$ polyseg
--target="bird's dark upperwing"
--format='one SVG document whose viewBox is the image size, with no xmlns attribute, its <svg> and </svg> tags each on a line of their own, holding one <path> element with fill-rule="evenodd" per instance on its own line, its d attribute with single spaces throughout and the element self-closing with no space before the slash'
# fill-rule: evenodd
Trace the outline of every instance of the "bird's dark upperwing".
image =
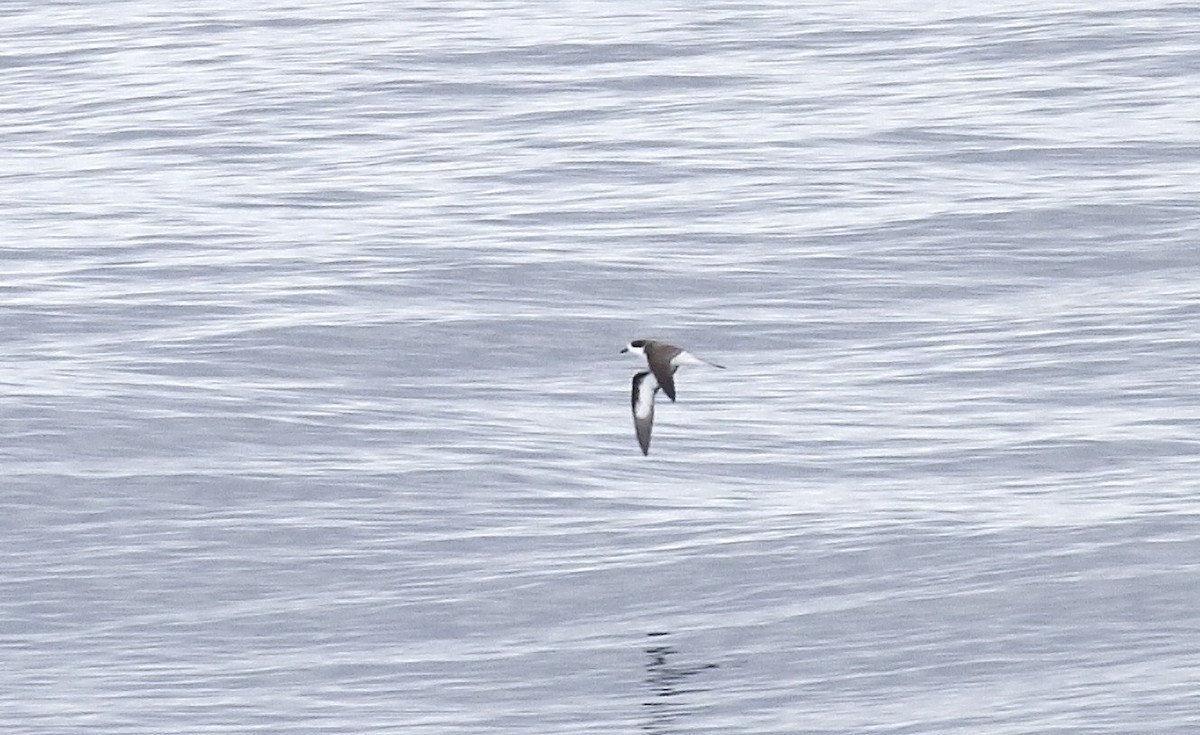
<svg viewBox="0 0 1200 735">
<path fill-rule="evenodd" d="M 647 361 L 658 383 L 671 400 L 675 402 L 676 396 L 675 384 L 673 376 L 678 367 L 672 365 L 671 361 L 681 352 L 680 348 L 660 343 L 656 343 L 647 348 Z"/>
</svg>

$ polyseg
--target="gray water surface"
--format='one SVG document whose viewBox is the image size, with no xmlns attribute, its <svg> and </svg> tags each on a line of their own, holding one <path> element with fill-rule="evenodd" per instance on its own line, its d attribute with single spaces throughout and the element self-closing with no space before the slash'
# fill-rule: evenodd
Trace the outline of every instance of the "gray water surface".
<svg viewBox="0 0 1200 735">
<path fill-rule="evenodd" d="M 553 4 L 164 3 L 10 3 L 0 14 L 0 212 L 0 729 L 7 733 L 1192 733 L 1200 729 L 1200 438 L 1200 39 L 1196 4 L 1083 3 L 937 6 L 750 2 Z M 729 368 L 680 372 L 677 403 L 660 401 L 651 455 L 640 456 L 629 414 L 629 379 L 639 366 L 617 352 L 632 337 L 664 337 Z"/>
</svg>

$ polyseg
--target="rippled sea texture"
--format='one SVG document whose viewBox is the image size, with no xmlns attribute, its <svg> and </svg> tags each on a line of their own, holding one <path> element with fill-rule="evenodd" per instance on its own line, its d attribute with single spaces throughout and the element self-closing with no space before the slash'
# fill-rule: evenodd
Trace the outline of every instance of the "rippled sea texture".
<svg viewBox="0 0 1200 735">
<path fill-rule="evenodd" d="M 0 12 L 3 235 L 0 259 L 0 725 L 5 732 L 803 733 L 1193 733 L 1199 729 L 1200 385 L 1200 38 L 1195 4 L 1082 3 L 936 6 L 802 3 L 598 4 L 148 3 L 11 3 Z M 631 337 L 671 339 L 729 368 L 681 370 L 677 404 L 660 399 L 652 453 L 640 456 L 629 414 L 629 381 L 639 364 L 617 353 Z"/>
</svg>

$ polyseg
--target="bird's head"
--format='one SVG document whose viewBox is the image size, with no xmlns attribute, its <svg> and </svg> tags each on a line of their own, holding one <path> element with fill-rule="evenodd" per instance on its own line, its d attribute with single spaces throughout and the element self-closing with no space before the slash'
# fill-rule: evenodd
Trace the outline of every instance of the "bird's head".
<svg viewBox="0 0 1200 735">
<path fill-rule="evenodd" d="M 647 340 L 638 339 L 630 342 L 626 347 L 621 350 L 621 353 L 630 353 L 635 355 L 644 356 L 645 354 L 645 348 Z"/>
</svg>

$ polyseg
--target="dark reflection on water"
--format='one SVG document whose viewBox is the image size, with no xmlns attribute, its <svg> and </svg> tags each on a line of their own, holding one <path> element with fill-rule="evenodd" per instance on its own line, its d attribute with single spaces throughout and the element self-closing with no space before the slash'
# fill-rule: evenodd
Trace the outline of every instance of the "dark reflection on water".
<svg viewBox="0 0 1200 735">
<path fill-rule="evenodd" d="M 681 720 L 700 708 L 688 695 L 709 690 L 691 683 L 691 678 L 706 670 L 717 668 L 717 664 L 687 664 L 670 661 L 679 651 L 666 640 L 670 632 L 652 632 L 647 634 L 651 641 L 644 650 L 648 657 L 646 665 L 647 675 L 645 681 L 649 688 L 650 698 L 642 703 L 649 714 L 641 729 L 651 733 L 671 733 Z"/>
</svg>

